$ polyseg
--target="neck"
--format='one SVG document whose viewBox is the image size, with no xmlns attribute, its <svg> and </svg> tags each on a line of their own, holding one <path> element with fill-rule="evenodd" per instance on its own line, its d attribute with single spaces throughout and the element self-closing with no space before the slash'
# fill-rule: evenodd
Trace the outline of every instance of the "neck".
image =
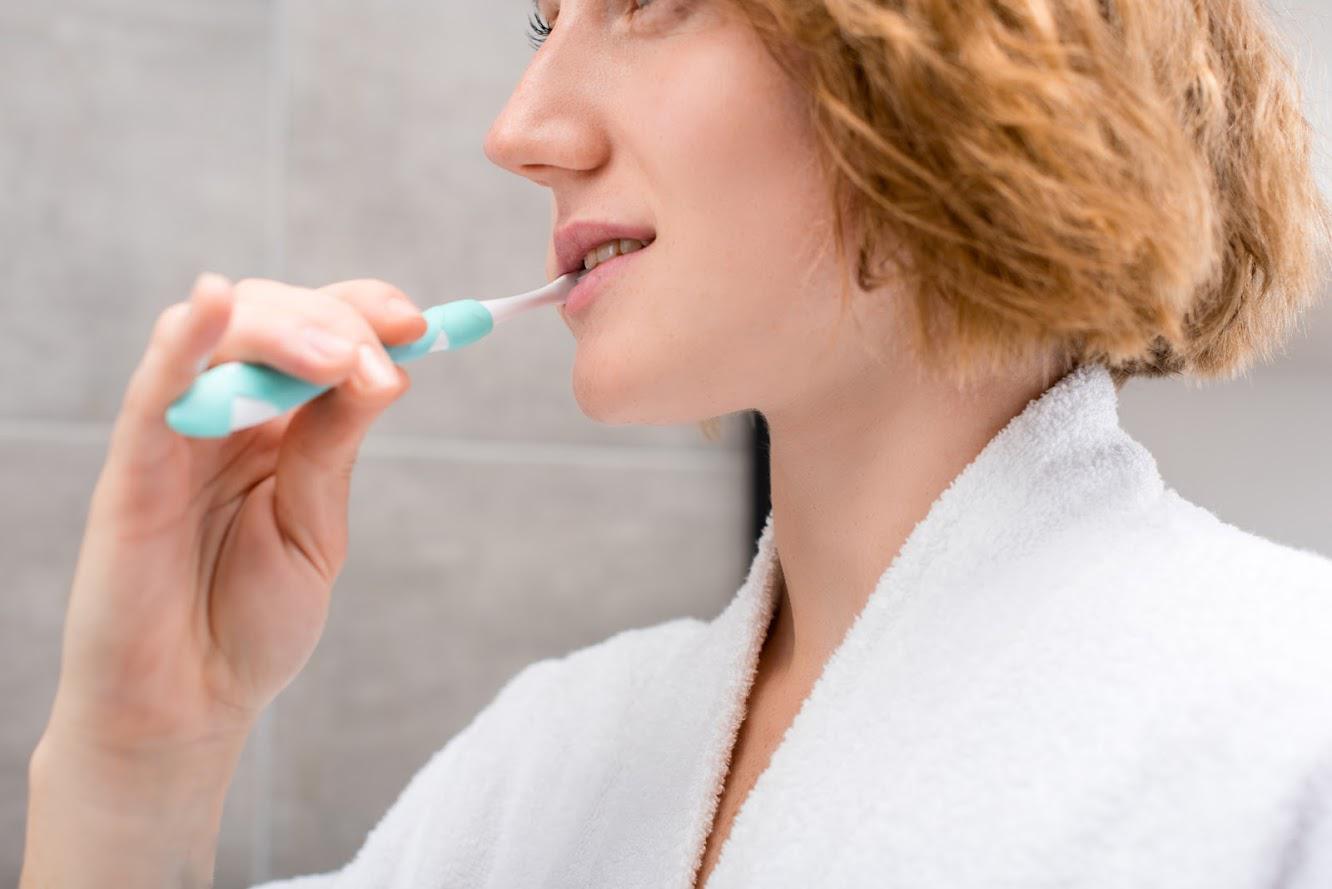
<svg viewBox="0 0 1332 889">
<path fill-rule="evenodd" d="M 946 384 L 923 380 L 906 387 L 890 374 L 877 375 L 886 382 L 858 392 L 841 387 L 820 399 L 816 410 L 763 412 L 769 427 L 773 531 L 781 579 L 770 637 L 772 651 L 792 668 L 817 672 L 837 646 L 868 599 L 876 583 L 935 500 L 1008 421 L 1063 374 L 1049 371 L 987 381 L 963 392 Z"/>
</svg>

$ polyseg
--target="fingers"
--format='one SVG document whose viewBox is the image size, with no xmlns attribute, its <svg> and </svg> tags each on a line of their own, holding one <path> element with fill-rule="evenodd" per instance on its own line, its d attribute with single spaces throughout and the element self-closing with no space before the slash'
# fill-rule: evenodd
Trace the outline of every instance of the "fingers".
<svg viewBox="0 0 1332 889">
<path fill-rule="evenodd" d="M 336 578 L 345 558 L 347 542 L 347 509 L 352 471 L 361 444 L 370 425 L 387 406 L 408 390 L 411 381 L 403 369 L 393 364 L 374 349 L 365 344 L 359 348 L 357 367 L 344 383 L 301 408 L 292 419 L 280 447 L 276 471 L 275 518 L 283 533 L 330 583 Z"/>
<path fill-rule="evenodd" d="M 169 306 L 158 316 L 143 357 L 130 378 L 112 436 L 108 457 L 98 488 L 110 491 L 94 497 L 94 505 L 107 498 L 117 502 L 130 494 L 165 515 L 178 506 L 170 492 L 189 493 L 180 476 L 190 467 L 182 457 L 182 437 L 166 425 L 166 409 L 188 390 L 204 367 L 229 361 L 255 361 L 331 388 L 282 420 L 283 434 L 272 439 L 277 446 L 276 514 L 284 532 L 330 580 L 340 569 L 346 546 L 346 511 L 352 467 L 368 426 L 411 385 L 405 372 L 389 359 L 384 345 L 412 341 L 425 333 L 426 321 L 402 292 L 381 282 L 357 279 L 314 291 L 262 279 L 245 279 L 234 284 L 219 275 L 203 274 L 194 284 L 188 301 Z"/>
<path fill-rule="evenodd" d="M 399 345 L 411 342 L 424 335 L 428 325 L 416 304 L 399 289 L 385 282 L 372 279 L 357 279 L 327 285 L 319 290 L 348 303 L 369 321 L 380 341 L 388 345 Z"/>
<path fill-rule="evenodd" d="M 358 342 L 375 342 L 374 333 L 364 319 L 346 303 L 315 291 L 265 279 L 243 279 L 235 284 L 236 304 L 229 326 L 213 353 L 212 364 L 236 361 L 264 364 L 288 374 L 320 385 L 331 386 L 346 378 L 355 364 L 355 347 Z"/>
<path fill-rule="evenodd" d="M 299 310 L 319 313 L 316 320 L 342 330 L 360 331 L 349 365 L 333 365 L 341 376 L 333 389 L 296 411 L 281 441 L 276 465 L 275 518 L 282 533 L 330 583 L 336 578 L 346 556 L 347 509 L 352 471 L 365 435 L 377 416 L 410 387 L 409 376 L 387 356 L 383 346 L 414 341 L 424 334 L 427 326 L 424 318 L 403 292 L 378 280 L 356 280 L 337 283 L 300 296 Z M 285 299 L 289 292 L 268 294 L 279 300 Z"/>
<path fill-rule="evenodd" d="M 258 362 L 319 385 L 334 386 L 347 377 L 356 365 L 356 345 L 366 343 L 388 356 L 384 346 L 410 342 L 426 333 L 426 320 L 402 292 L 385 283 L 372 280 L 348 281 L 313 290 L 264 279 L 246 279 L 236 283 L 237 305 L 229 328 L 216 350 L 213 363 L 232 361 Z"/>
<path fill-rule="evenodd" d="M 188 301 L 171 304 L 159 314 L 145 351 L 128 384 L 112 434 L 109 460 L 151 465 L 177 442 L 178 435 L 166 425 L 165 415 L 167 407 L 190 387 L 201 364 L 223 336 L 234 308 L 234 292 L 231 283 L 220 275 L 204 273 L 195 281 Z"/>
</svg>

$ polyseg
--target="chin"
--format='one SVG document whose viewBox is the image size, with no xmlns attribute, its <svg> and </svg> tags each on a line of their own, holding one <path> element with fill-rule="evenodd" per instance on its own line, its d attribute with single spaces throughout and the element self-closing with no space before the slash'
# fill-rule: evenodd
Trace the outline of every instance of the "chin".
<svg viewBox="0 0 1332 889">
<path fill-rule="evenodd" d="M 615 369 L 604 364 L 589 368 L 586 362 L 576 359 L 572 373 L 572 386 L 574 398 L 580 410 L 587 418 L 602 424 L 619 425 L 641 423 L 641 391 L 622 374 L 616 373 Z"/>
<path fill-rule="evenodd" d="M 595 422 L 611 425 L 674 425 L 700 421 L 712 415 L 691 410 L 679 403 L 680 391 L 668 385 L 672 377 L 669 370 L 661 369 L 649 373 L 642 365 L 628 366 L 622 362 L 597 362 L 576 356 L 572 372 L 572 389 L 577 404 L 584 415 Z"/>
</svg>

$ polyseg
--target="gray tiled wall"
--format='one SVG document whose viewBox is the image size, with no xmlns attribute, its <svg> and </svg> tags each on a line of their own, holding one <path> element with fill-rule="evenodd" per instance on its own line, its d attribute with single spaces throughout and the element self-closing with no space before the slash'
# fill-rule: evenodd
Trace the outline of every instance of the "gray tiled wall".
<svg viewBox="0 0 1332 889">
<path fill-rule="evenodd" d="M 64 605 L 88 499 L 120 394 L 159 309 L 181 297 L 200 268 L 314 284 L 367 275 L 394 281 L 423 305 L 459 297 L 511 294 L 542 280 L 550 211 L 546 192 L 487 163 L 480 142 L 529 58 L 522 0 L 11 0 L 0 6 L 0 375 L 0 550 L 8 585 L 0 599 L 0 882 L 17 883 L 24 827 L 27 757 L 45 722 L 57 676 Z M 370 433 L 352 490 L 352 548 L 319 649 L 252 735 L 225 810 L 215 884 L 226 889 L 278 876 L 332 869 L 347 860 L 414 770 L 527 662 L 678 614 L 713 615 L 730 596 L 748 564 L 745 420 L 729 418 L 723 443 L 706 443 L 693 427 L 600 427 L 581 416 L 567 386 L 572 343 L 555 314 L 532 313 L 475 348 L 412 365 L 413 390 Z M 1323 306 L 1279 365 L 1232 383 L 1132 382 L 1121 399 L 1124 424 L 1153 450 L 1169 483 L 1226 519 L 1282 541 L 1332 553 L 1332 306 Z M 1332 48 L 1332 28 L 1321 0 L 1286 3 L 1320 124 L 1332 123 L 1324 57 Z"/>
</svg>

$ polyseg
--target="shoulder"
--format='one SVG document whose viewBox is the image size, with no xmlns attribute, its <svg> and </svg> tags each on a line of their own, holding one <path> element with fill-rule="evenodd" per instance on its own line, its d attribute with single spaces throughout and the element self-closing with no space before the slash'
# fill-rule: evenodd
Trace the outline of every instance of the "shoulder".
<svg viewBox="0 0 1332 889">
<path fill-rule="evenodd" d="M 556 775 L 578 768 L 589 757 L 601 762 L 617 737 L 630 701 L 709 625 L 695 618 L 678 618 L 652 626 L 625 630 L 594 644 L 561 655 L 532 662 L 513 675 L 465 727 L 434 752 L 418 770 L 376 832 L 391 834 L 410 829 L 407 823 L 424 824 L 421 807 L 433 807 L 435 820 L 466 816 L 473 821 L 489 817 L 511 800 L 515 786 L 545 787 Z M 437 803 L 447 797 L 449 806 Z"/>
<path fill-rule="evenodd" d="M 626 629 L 593 644 L 579 648 L 565 654 L 533 662 L 513 677 L 497 696 L 496 702 L 511 697 L 533 697 L 570 683 L 598 685 L 606 692 L 629 690 L 657 671 L 659 665 L 701 634 L 708 624 L 696 618 L 680 617 L 651 626 Z"/>
<path fill-rule="evenodd" d="M 510 826 L 528 824 L 561 787 L 570 800 L 613 760 L 605 755 L 613 745 L 625 701 L 657 672 L 657 667 L 708 625 L 696 619 L 680 618 L 649 627 L 627 630 L 565 655 L 533 662 L 511 677 L 480 712 L 421 765 L 351 861 L 339 871 L 306 878 L 312 887 L 383 886 L 386 874 L 406 886 L 408 869 L 426 859 L 432 866 L 474 875 L 491 866 L 500 847 L 499 838 Z M 287 881 L 253 889 L 287 889 Z"/>
<path fill-rule="evenodd" d="M 1304 548 L 1284 544 L 1222 520 L 1211 511 L 1182 497 L 1176 490 L 1167 488 L 1159 500 L 1154 521 L 1142 530 L 1160 536 L 1158 547 L 1169 546 L 1180 569 L 1196 578 L 1194 585 L 1204 585 L 1214 591 L 1220 602 L 1244 610 L 1260 609 L 1274 619 L 1313 620 L 1320 630 L 1332 629 L 1332 558 Z"/>
<path fill-rule="evenodd" d="M 1220 616 L 1259 618 L 1265 621 L 1307 625 L 1309 632 L 1332 632 L 1332 558 L 1314 551 L 1282 543 L 1230 523 L 1169 487 L 1142 508 L 1098 516 L 1052 541 L 1057 553 L 1047 555 L 1052 570 L 1073 570 L 1078 576 L 1115 585 L 1118 594 L 1129 598 L 1148 597 L 1163 604 L 1175 602 L 1188 607 L 1208 605 L 1204 612 Z"/>
<path fill-rule="evenodd" d="M 1162 653 L 1160 663 L 1186 677 L 1192 675 L 1227 695 L 1252 695 L 1278 706 L 1283 701 L 1294 709 L 1315 707 L 1326 715 L 1321 725 L 1332 734 L 1332 559 L 1313 551 L 1280 543 L 1222 520 L 1212 512 L 1167 488 L 1149 509 L 1124 524 L 1111 538 L 1115 544 L 1097 561 L 1114 586 L 1114 594 L 1125 603 L 1126 622 Z"/>
<path fill-rule="evenodd" d="M 623 630 L 601 641 L 555 657 L 534 661 L 515 674 L 468 726 L 465 732 L 503 738 L 518 730 L 529 730 L 538 725 L 545 739 L 566 729 L 586 736 L 595 734 L 601 728 L 613 729 L 621 713 L 657 679 L 683 651 L 702 635 L 709 624 L 694 617 L 681 617 L 650 626 Z"/>
<path fill-rule="evenodd" d="M 1047 598 L 1057 620 L 1090 645 L 1087 656 L 1108 663 L 1125 663 L 1138 672 L 1136 680 L 1189 696 L 1205 707 L 1243 698 L 1284 704 L 1293 710 L 1320 710 L 1332 733 L 1332 559 L 1312 551 L 1281 543 L 1227 522 L 1168 487 L 1138 508 L 1100 511 L 1052 536 L 1031 561 L 1023 561 L 1011 581 L 1032 588 L 1065 591 Z"/>
</svg>

